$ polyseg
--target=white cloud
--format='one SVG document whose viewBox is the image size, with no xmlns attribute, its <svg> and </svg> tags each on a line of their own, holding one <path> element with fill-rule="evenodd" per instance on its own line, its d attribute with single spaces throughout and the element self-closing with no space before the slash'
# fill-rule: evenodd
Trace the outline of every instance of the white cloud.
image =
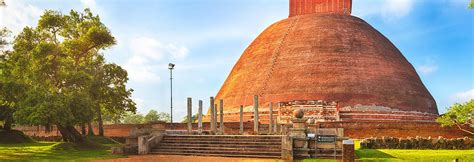
<svg viewBox="0 0 474 162">
<path fill-rule="evenodd" d="M 417 69 L 417 72 L 423 75 L 429 75 L 437 71 L 438 69 L 438 64 L 436 62 L 435 58 L 426 58 L 424 64 L 417 66 L 416 71 Z"/>
<path fill-rule="evenodd" d="M 452 96 L 451 97 L 454 102 L 459 103 L 463 103 L 469 100 L 474 99 L 474 89 L 469 90 L 464 92 L 457 93 Z"/>
<path fill-rule="evenodd" d="M 42 12 L 39 8 L 30 4 L 26 4 L 23 0 L 5 0 L 5 2 L 7 6 L 0 7 L 0 27 L 6 27 L 13 32 L 14 35 L 18 34 L 24 27 L 29 26 L 34 26 L 39 18 Z"/>
<path fill-rule="evenodd" d="M 146 58 L 138 56 L 132 56 L 127 62 L 124 66 L 128 73 L 130 80 L 142 83 L 156 83 L 160 81 L 161 80 L 159 76 L 156 72 L 154 66 L 150 65 L 149 61 Z"/>
<path fill-rule="evenodd" d="M 414 7 L 414 0 L 366 0 L 360 1 L 353 2 L 353 15 L 361 17 L 380 16 L 386 21 L 394 21 L 402 18 L 410 14 Z"/>
<path fill-rule="evenodd" d="M 138 56 L 143 57 L 147 59 L 160 60 L 163 56 L 164 51 L 163 50 L 163 46 L 160 42 L 155 39 L 147 37 L 138 37 L 140 38 L 135 38 L 131 40 L 130 45 L 130 49 L 132 52 L 134 56 Z"/>
<path fill-rule="evenodd" d="M 89 8 L 94 11 L 97 11 L 98 9 L 97 4 L 95 0 L 81 0 L 81 4 L 85 7 L 83 8 Z"/>
<path fill-rule="evenodd" d="M 433 73 L 434 72 L 438 70 L 438 66 L 436 65 L 421 65 L 423 66 L 419 66 L 417 69 L 418 72 L 424 75 L 428 75 Z"/>
<path fill-rule="evenodd" d="M 188 48 L 184 46 L 179 45 L 172 43 L 164 44 L 154 38 L 148 37 L 137 37 L 132 39 L 131 39 L 129 48 L 132 54 L 132 55 L 127 61 L 124 67 L 128 72 L 131 81 L 134 81 L 142 83 L 155 83 L 155 84 L 161 80 L 157 70 L 163 68 L 158 68 L 161 62 L 165 59 L 182 59 L 186 58 L 189 52 Z"/>
<path fill-rule="evenodd" d="M 409 15 L 413 8 L 413 0 L 387 0 L 389 1 L 385 1 L 385 2 L 381 9 L 382 16 L 386 19 L 390 20 L 399 19 L 408 15 Z"/>
</svg>

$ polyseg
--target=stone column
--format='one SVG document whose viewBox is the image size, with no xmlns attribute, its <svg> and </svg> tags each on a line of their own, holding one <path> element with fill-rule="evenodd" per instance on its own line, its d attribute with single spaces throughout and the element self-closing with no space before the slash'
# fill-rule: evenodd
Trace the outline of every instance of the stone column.
<svg viewBox="0 0 474 162">
<path fill-rule="evenodd" d="M 216 103 L 214 105 L 214 115 L 215 123 L 216 131 L 215 131 L 217 134 L 218 130 L 218 121 L 219 123 L 218 116 L 218 107 Z"/>
<path fill-rule="evenodd" d="M 354 162 L 355 158 L 354 141 L 352 140 L 344 140 L 343 143 L 343 159 L 341 159 L 345 162 Z"/>
<path fill-rule="evenodd" d="M 259 134 L 259 121 L 258 106 L 259 103 L 258 102 L 259 99 L 257 95 L 255 95 L 254 98 L 254 132 L 255 134 Z"/>
<path fill-rule="evenodd" d="M 214 97 L 210 97 L 210 107 L 211 111 L 210 116 L 211 123 L 210 121 L 211 129 L 211 133 L 215 133 L 216 131 L 216 121 L 215 114 L 214 101 Z"/>
<path fill-rule="evenodd" d="M 240 108 L 240 129 L 239 133 L 242 134 L 244 133 L 243 120 L 243 105 L 241 105 Z"/>
<path fill-rule="evenodd" d="M 219 103 L 220 107 L 220 116 L 219 114 L 220 118 L 220 133 L 223 134 L 224 134 L 224 118 L 223 120 L 224 114 L 224 110 L 223 112 L 224 104 L 223 99 L 220 99 L 220 105 Z"/>
<path fill-rule="evenodd" d="M 306 119 L 302 117 L 304 117 L 304 110 L 300 109 L 294 111 L 294 117 L 292 120 L 293 126 L 294 127 L 290 129 L 290 136 L 293 141 L 293 155 L 295 159 L 303 159 L 310 158 L 310 156 L 308 146 L 308 141 L 306 133 Z"/>
<path fill-rule="evenodd" d="M 281 118 L 282 117 L 281 110 L 282 104 L 280 101 L 278 104 L 278 115 L 276 121 L 277 124 L 278 122 L 277 127 L 279 129 L 275 129 L 278 130 L 274 132 L 279 132 L 277 133 L 281 134 L 281 127 L 280 123 L 282 123 Z"/>
<path fill-rule="evenodd" d="M 201 100 L 199 100 L 198 115 L 198 134 L 201 135 L 203 130 L 202 123 L 202 113 L 203 101 Z"/>
<path fill-rule="evenodd" d="M 192 99 L 193 98 L 189 97 L 187 99 L 187 121 L 188 119 L 187 124 L 187 128 L 188 134 L 192 134 Z"/>
<path fill-rule="evenodd" d="M 273 121 L 273 113 L 272 102 L 270 102 L 269 105 L 269 133 L 272 134 L 273 132 L 273 124 L 274 126 Z"/>
</svg>

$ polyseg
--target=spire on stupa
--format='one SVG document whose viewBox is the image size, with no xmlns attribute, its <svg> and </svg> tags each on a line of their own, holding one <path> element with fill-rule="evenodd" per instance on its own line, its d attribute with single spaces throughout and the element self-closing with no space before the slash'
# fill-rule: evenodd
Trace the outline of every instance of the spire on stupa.
<svg viewBox="0 0 474 162">
<path fill-rule="evenodd" d="M 290 13 L 289 17 L 291 17 L 301 15 L 317 13 L 335 13 L 351 15 L 352 5 L 352 0 L 290 0 Z"/>
</svg>

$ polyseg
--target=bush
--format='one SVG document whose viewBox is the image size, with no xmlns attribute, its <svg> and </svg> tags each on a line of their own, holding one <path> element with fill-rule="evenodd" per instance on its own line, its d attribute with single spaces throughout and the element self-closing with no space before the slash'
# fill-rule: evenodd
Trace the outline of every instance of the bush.
<svg viewBox="0 0 474 162">
<path fill-rule="evenodd" d="M 459 150 L 463 150 L 474 149 L 474 139 L 466 137 L 462 138 L 449 139 L 441 137 L 435 138 L 422 138 L 418 137 L 414 138 L 403 138 L 385 137 L 380 138 L 371 138 L 363 139 L 360 144 L 362 149 L 436 149 Z"/>
<path fill-rule="evenodd" d="M 34 142 L 33 140 L 22 132 L 17 130 L 10 130 L 8 131 L 0 129 L 0 144 L 8 144 L 25 143 L 29 143 Z"/>
</svg>

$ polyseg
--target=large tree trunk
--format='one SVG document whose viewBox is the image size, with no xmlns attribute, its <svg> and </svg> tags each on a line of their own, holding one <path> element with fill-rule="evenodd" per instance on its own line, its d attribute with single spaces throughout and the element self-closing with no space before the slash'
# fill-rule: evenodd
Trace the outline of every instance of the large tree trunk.
<svg viewBox="0 0 474 162">
<path fill-rule="evenodd" d="M 87 131 L 86 133 L 86 128 L 85 124 L 81 124 L 81 133 L 82 135 L 86 135 Z"/>
<path fill-rule="evenodd" d="M 94 136 L 94 132 L 91 122 L 89 122 L 88 125 L 88 135 L 90 136 Z"/>
<path fill-rule="evenodd" d="M 61 134 L 64 141 L 65 142 L 80 143 L 84 141 L 80 133 L 72 126 L 62 126 L 58 125 L 58 129 Z"/>
<path fill-rule="evenodd" d="M 13 121 L 11 116 L 7 116 L 4 122 L 3 129 L 7 131 L 10 131 L 11 130 Z"/>
<path fill-rule="evenodd" d="M 102 122 L 101 110 L 99 105 L 97 105 L 96 108 L 97 113 L 98 117 L 98 126 L 99 136 L 104 136 L 103 121 Z"/>
</svg>

